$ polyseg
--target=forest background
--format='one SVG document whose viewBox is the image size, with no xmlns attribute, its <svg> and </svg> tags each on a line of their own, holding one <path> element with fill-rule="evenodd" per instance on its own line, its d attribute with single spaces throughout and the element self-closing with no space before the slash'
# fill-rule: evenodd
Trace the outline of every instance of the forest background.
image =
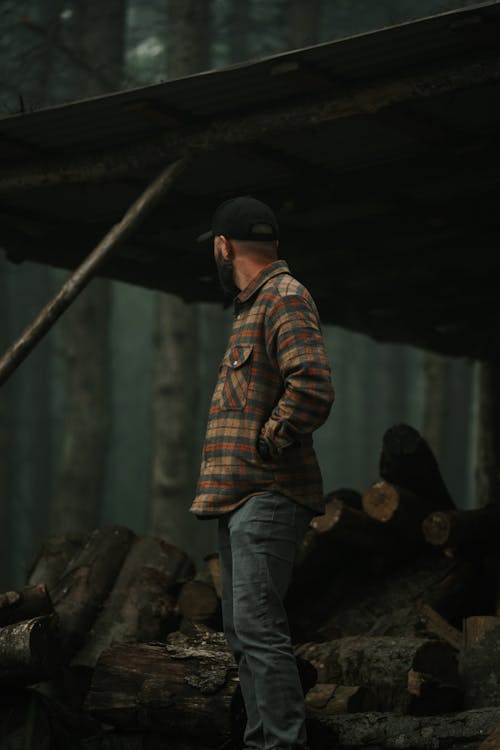
<svg viewBox="0 0 500 750">
<path fill-rule="evenodd" d="M 214 522 L 199 522 L 187 512 L 193 497 L 210 396 L 231 323 L 231 311 L 214 304 L 187 305 L 178 298 L 115 282 L 95 280 L 0 392 L 0 588 L 13 588 L 23 583 L 32 554 L 51 534 L 121 523 L 140 533 L 159 535 L 189 551 L 197 563 L 216 548 Z M 168 79 L 350 35 L 473 4 L 457 0 L 123 0 L 0 0 L 0 116 L 161 82 Z M 330 326 L 324 328 L 338 398 L 328 422 L 315 434 L 326 492 L 344 485 L 361 491 L 378 478 L 377 465 L 383 431 L 396 422 L 408 422 L 425 434 L 435 451 L 452 494 L 460 508 L 476 506 L 477 362 L 444 357 L 404 346 L 377 343 L 367 337 Z M 0 250 L 0 350 L 4 351 L 67 277 L 67 271 L 27 263 L 11 265 Z M 80 122 L 77 127 L 92 129 L 92 122 Z"/>
</svg>

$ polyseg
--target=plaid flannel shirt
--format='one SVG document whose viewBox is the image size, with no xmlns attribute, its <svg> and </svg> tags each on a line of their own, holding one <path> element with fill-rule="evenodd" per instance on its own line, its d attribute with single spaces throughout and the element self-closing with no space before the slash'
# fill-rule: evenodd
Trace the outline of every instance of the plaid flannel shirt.
<svg viewBox="0 0 500 750">
<path fill-rule="evenodd" d="M 326 419 L 330 411 L 334 395 L 317 309 L 309 292 L 292 277 L 285 261 L 277 261 L 264 268 L 236 298 L 232 333 L 219 370 L 219 375 L 210 407 L 197 493 L 190 510 L 199 517 L 211 517 L 233 510 L 254 494 L 275 490 L 320 513 L 324 511 L 322 480 L 313 445 L 312 434 Z M 258 437 L 264 438 L 271 453 L 270 460 L 263 460 L 257 450 Z"/>
</svg>

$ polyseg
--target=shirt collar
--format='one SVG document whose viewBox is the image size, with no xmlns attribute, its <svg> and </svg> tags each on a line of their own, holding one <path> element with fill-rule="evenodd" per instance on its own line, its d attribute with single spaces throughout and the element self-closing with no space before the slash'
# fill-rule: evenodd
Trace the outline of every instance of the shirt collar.
<svg viewBox="0 0 500 750">
<path fill-rule="evenodd" d="M 285 260 L 278 260 L 264 267 L 251 281 L 235 298 L 235 306 L 242 304 L 250 299 L 267 281 L 275 276 L 286 273 L 291 273 Z"/>
</svg>

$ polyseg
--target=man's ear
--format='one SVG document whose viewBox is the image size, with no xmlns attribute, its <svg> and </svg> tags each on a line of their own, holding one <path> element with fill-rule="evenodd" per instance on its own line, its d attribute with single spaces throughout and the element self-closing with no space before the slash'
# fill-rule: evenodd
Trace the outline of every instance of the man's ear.
<svg viewBox="0 0 500 750">
<path fill-rule="evenodd" d="M 224 236 L 220 234 L 221 244 L 221 249 L 224 260 L 232 260 L 234 257 L 234 248 L 230 240 Z"/>
</svg>

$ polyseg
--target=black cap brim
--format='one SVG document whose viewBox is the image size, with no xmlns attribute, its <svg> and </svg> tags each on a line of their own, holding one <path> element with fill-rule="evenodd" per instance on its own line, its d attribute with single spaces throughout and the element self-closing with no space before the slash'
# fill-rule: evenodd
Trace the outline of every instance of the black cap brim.
<svg viewBox="0 0 500 750">
<path fill-rule="evenodd" d="M 198 236 L 196 241 L 199 243 L 206 241 L 210 239 L 213 239 L 214 235 L 212 230 L 210 230 Z"/>
</svg>

